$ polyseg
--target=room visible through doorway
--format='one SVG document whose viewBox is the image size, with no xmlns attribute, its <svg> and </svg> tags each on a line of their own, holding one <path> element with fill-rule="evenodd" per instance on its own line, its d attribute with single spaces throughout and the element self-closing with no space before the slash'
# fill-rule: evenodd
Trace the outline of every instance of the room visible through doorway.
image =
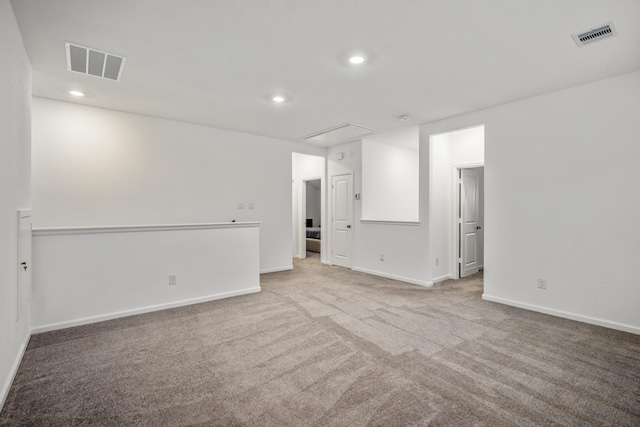
<svg viewBox="0 0 640 427">
<path fill-rule="evenodd" d="M 318 259 L 320 263 L 324 259 L 325 245 L 325 238 L 323 234 L 326 214 L 325 209 L 325 157 L 293 153 L 292 158 L 292 258 L 305 259 L 308 253 L 313 254 L 319 254 Z"/>
</svg>

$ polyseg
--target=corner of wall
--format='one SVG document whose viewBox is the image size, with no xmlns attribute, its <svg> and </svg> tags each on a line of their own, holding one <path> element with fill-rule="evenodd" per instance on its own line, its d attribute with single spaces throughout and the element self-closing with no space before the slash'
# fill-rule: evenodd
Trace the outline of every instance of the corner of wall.
<svg viewBox="0 0 640 427">
<path fill-rule="evenodd" d="M 31 108 L 31 68 L 24 45 L 10 2 L 4 0 L 0 5 L 0 38 L 2 42 L 3 58 L 0 62 L 0 94 L 0 153 L 0 170 L 3 174 L 0 183 L 0 267 L 0 409 L 4 403 L 30 337 L 30 324 L 27 310 L 23 311 L 24 315 L 18 320 L 16 311 L 18 272 L 18 209 L 30 208 Z"/>
</svg>

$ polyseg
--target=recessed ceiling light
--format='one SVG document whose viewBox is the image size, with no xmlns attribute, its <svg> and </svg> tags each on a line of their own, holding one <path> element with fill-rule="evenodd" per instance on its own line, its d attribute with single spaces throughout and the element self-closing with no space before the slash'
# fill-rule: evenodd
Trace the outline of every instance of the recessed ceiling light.
<svg viewBox="0 0 640 427">
<path fill-rule="evenodd" d="M 354 55 L 349 57 L 349 63 L 354 65 L 358 65 L 364 63 L 366 59 L 364 56 L 360 55 Z"/>
<path fill-rule="evenodd" d="M 286 100 L 285 99 L 284 97 L 280 95 L 275 95 L 277 96 L 273 96 L 272 100 L 277 103 L 282 103 Z"/>
<path fill-rule="evenodd" d="M 84 95 L 84 93 L 80 91 L 74 90 L 72 90 L 68 92 L 70 93 L 70 94 L 77 97 L 83 97 Z"/>
</svg>

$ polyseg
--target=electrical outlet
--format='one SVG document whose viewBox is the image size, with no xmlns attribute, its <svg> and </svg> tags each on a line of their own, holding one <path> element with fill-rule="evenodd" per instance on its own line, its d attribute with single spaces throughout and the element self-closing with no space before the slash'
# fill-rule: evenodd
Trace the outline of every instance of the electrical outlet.
<svg viewBox="0 0 640 427">
<path fill-rule="evenodd" d="M 439 258 L 435 258 L 435 265 L 438 266 L 439 266 L 440 259 Z"/>
<path fill-rule="evenodd" d="M 380 257 L 380 261 L 384 261 L 384 254 L 381 254 Z"/>
<path fill-rule="evenodd" d="M 543 278 L 538 278 L 537 281 L 537 287 L 541 289 L 546 289 L 547 285 L 547 280 Z"/>
<path fill-rule="evenodd" d="M 173 274 L 174 275 L 169 275 L 169 285 L 177 285 L 177 275 Z"/>
</svg>

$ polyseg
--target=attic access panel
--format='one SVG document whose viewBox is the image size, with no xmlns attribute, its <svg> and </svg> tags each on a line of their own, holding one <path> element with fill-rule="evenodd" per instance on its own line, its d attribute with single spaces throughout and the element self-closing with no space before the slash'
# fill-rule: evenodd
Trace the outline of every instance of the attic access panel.
<svg viewBox="0 0 640 427">
<path fill-rule="evenodd" d="M 346 123 L 341 125 L 325 130 L 303 137 L 304 141 L 315 143 L 324 146 L 331 146 L 339 143 L 351 141 L 366 135 L 374 133 L 377 133 L 377 131 L 366 127 L 350 123 Z"/>
<path fill-rule="evenodd" d="M 94 49 L 66 42 L 67 67 L 68 71 L 104 78 L 119 82 L 121 78 L 126 59 L 127 58 L 116 55 Z"/>
</svg>

